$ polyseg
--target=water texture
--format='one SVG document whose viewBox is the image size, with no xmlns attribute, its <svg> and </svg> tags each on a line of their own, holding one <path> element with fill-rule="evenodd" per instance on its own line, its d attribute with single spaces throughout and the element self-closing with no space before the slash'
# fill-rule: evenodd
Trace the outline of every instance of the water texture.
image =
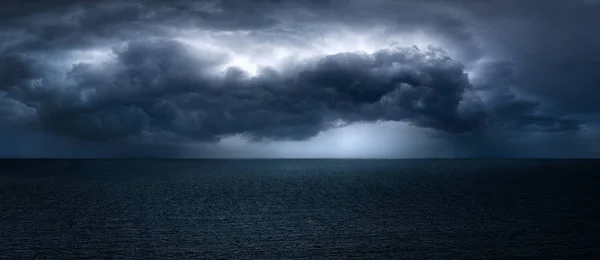
<svg viewBox="0 0 600 260">
<path fill-rule="evenodd" d="M 287 259 L 343 258 L 376 259 L 600 259 L 600 161 L 588 160 L 2 160 L 0 164 L 0 259 Z"/>
</svg>

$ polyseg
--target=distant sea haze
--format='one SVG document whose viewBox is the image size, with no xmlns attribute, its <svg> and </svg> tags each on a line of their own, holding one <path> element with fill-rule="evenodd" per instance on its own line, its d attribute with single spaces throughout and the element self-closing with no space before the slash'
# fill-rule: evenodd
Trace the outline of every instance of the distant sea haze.
<svg viewBox="0 0 600 260">
<path fill-rule="evenodd" d="M 600 259 L 600 188 L 600 161 L 594 160 L 0 160 L 0 259 L 348 259 Z"/>
</svg>

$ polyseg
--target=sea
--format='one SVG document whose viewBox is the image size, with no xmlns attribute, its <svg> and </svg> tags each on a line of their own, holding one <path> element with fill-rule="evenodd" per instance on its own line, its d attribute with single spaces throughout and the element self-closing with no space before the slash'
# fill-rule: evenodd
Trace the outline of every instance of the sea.
<svg viewBox="0 0 600 260">
<path fill-rule="evenodd" d="M 600 160 L 358 160 L 140 160 L 0 160 L 0 259 L 600 259 Z"/>
</svg>

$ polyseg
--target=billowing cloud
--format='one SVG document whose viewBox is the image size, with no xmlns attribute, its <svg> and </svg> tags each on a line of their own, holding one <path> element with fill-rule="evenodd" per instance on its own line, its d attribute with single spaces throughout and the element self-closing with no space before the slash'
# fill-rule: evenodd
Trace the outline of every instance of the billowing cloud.
<svg viewBox="0 0 600 260">
<path fill-rule="evenodd" d="M 434 138 L 483 144 L 493 136 L 517 138 L 535 133 L 576 135 L 581 132 L 597 107 L 581 108 L 578 101 L 589 105 L 594 100 L 593 75 L 595 33 L 584 29 L 575 35 L 581 42 L 581 55 L 575 55 L 574 43 L 558 37 L 536 50 L 534 44 L 545 37 L 532 19 L 557 23 L 549 14 L 560 14 L 560 7 L 576 10 L 582 16 L 564 22 L 571 29 L 595 21 L 592 15 L 598 7 L 584 1 L 566 4 L 550 1 L 541 5 L 548 8 L 547 12 L 535 11 L 527 0 L 520 4 L 492 0 L 488 4 L 447 1 L 250 1 L 155 1 L 131 0 L 84 4 L 74 1 L 36 2 L 26 7 L 19 1 L 2 4 L 4 16 L 0 34 L 0 119 L 7 127 L 89 142 L 127 146 L 168 144 L 170 148 L 192 143 L 218 144 L 222 141 L 240 137 L 250 143 L 304 142 L 356 125 L 402 122 L 422 130 Z M 557 99 L 566 86 L 577 91 Z M 514 40 L 498 39 L 502 36 L 523 35 Z M 533 35 L 518 34 L 519 28 Z M 523 58 L 530 54 L 538 58 Z"/>
<path fill-rule="evenodd" d="M 578 120 L 562 116 L 554 115 L 544 110 L 540 102 L 519 93 L 514 76 L 513 64 L 508 62 L 488 61 L 483 61 L 479 66 L 477 71 L 478 75 L 472 80 L 479 95 L 484 101 L 490 113 L 490 122 L 494 127 L 520 131 L 539 132 L 559 132 L 578 131 L 582 123 Z"/>
<path fill-rule="evenodd" d="M 449 133 L 461 133 L 475 130 L 483 124 L 485 112 L 480 102 L 467 98 L 472 90 L 463 66 L 439 50 L 425 50 L 398 48 L 387 49 L 372 53 L 341 53 L 322 57 L 283 71 L 267 68 L 257 75 L 252 77 L 238 67 L 231 67 L 218 76 L 210 73 L 212 66 L 219 66 L 219 61 L 207 60 L 200 54 L 195 54 L 193 48 L 177 41 L 133 42 L 121 49 L 114 49 L 115 59 L 99 64 L 76 63 L 66 74 L 66 80 L 59 82 L 48 81 L 40 84 L 64 84 L 60 86 L 39 86 L 23 94 L 17 91 L 13 96 L 21 102 L 32 104 L 39 112 L 39 124 L 43 130 L 88 139 L 183 137 L 201 141 L 217 140 L 221 137 L 242 134 L 258 139 L 307 139 L 340 123 L 388 121 L 408 121 L 418 126 L 434 128 Z M 48 87 L 56 90 L 47 92 Z"/>
</svg>

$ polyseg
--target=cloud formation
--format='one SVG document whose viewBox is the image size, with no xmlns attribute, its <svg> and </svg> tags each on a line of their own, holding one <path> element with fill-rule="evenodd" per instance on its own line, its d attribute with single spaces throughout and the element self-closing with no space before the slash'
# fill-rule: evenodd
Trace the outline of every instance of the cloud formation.
<svg viewBox="0 0 600 260">
<path fill-rule="evenodd" d="M 112 51 L 116 59 L 99 64 L 78 63 L 67 72 L 63 85 L 48 87 L 43 84 L 61 84 L 53 82 L 45 82 L 33 88 L 32 77 L 22 60 L 10 59 L 12 66 L 19 71 L 9 82 L 12 86 L 7 93 L 19 102 L 32 104 L 37 111 L 39 127 L 47 131 L 92 140 L 102 140 L 120 138 L 157 138 L 180 137 L 204 141 L 217 140 L 221 137 L 242 134 L 258 139 L 286 139 L 301 140 L 309 138 L 340 123 L 388 121 L 408 121 L 418 126 L 427 127 L 450 133 L 462 133 L 475 130 L 483 124 L 485 113 L 481 103 L 467 97 L 472 90 L 463 66 L 438 49 L 422 51 L 417 49 L 394 48 L 371 53 L 341 53 L 322 57 L 289 70 L 277 71 L 267 67 L 257 76 L 250 76 L 240 68 L 230 67 L 221 75 L 213 75 L 208 72 L 216 63 L 194 55 L 190 46 L 175 41 L 162 40 L 158 41 L 131 42 L 124 48 Z M 47 92 L 47 88 L 57 89 Z"/>
<path fill-rule="evenodd" d="M 252 142 L 305 141 L 333 129 L 365 123 L 402 122 L 435 133 L 443 138 L 460 138 L 510 133 L 516 136 L 533 133 L 577 133 L 583 130 L 588 115 L 600 112 L 600 107 L 580 108 L 577 101 L 591 105 L 596 91 L 589 84 L 595 81 L 590 69 L 594 64 L 593 37 L 600 43 L 600 35 L 587 31 L 574 34 L 588 52 L 589 56 L 560 56 L 559 51 L 572 49 L 573 43 L 559 39 L 547 42 L 535 53 L 533 44 L 544 36 L 532 19 L 557 24 L 549 14 L 560 14 L 560 8 L 570 8 L 582 16 L 564 22 L 570 29 L 592 21 L 598 6 L 584 1 L 566 4 L 553 0 L 540 4 L 546 11 L 532 9 L 532 0 L 519 4 L 502 1 L 462 4 L 457 1 L 290 1 L 147 1 L 139 0 L 86 3 L 65 0 L 25 3 L 6 1 L 0 6 L 3 22 L 0 28 L 0 118 L 4 126 L 79 140 L 124 145 L 216 143 L 226 138 L 241 136 Z M 499 35 L 516 35 L 519 27 L 535 36 L 497 42 Z M 570 82 L 576 91 L 559 100 L 556 95 Z M 563 62 L 548 62 L 551 56 Z M 496 29 L 497 35 L 485 33 Z M 537 58 L 522 58 L 530 54 Z"/>
</svg>

